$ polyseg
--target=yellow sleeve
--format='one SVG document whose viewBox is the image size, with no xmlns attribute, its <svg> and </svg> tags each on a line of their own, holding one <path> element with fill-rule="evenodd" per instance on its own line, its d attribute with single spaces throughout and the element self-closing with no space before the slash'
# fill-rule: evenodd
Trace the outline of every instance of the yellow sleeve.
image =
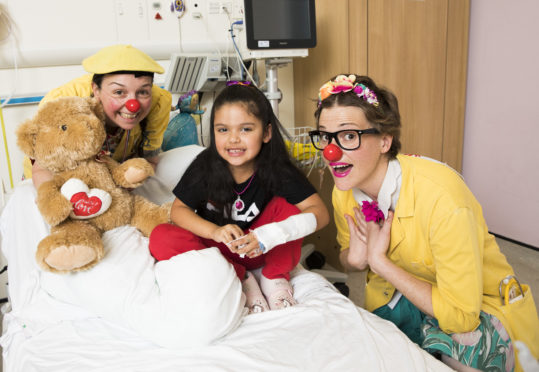
<svg viewBox="0 0 539 372">
<path fill-rule="evenodd" d="M 432 288 L 432 302 L 434 314 L 442 330 L 447 333 L 460 333 L 473 331 L 479 324 L 479 316 L 482 304 L 483 284 L 483 251 L 482 244 L 484 238 L 476 217 L 470 209 L 461 207 L 451 211 L 448 215 L 438 219 L 434 218 L 430 228 L 429 239 L 433 255 L 436 272 L 436 284 Z"/>
<path fill-rule="evenodd" d="M 145 157 L 149 157 L 156 156 L 160 151 L 163 140 L 163 136 L 169 122 L 170 114 L 172 107 L 172 96 L 169 92 L 154 85 L 152 88 L 152 107 L 149 114 L 148 113 L 147 138 L 143 146 L 144 154 Z"/>
<path fill-rule="evenodd" d="M 23 173 L 24 179 L 28 179 L 32 178 L 32 165 L 30 160 L 31 159 L 26 156 L 24 156 L 23 161 Z"/>
<path fill-rule="evenodd" d="M 69 96 L 88 97 L 92 94 L 91 82 L 93 74 L 85 74 L 85 75 L 78 77 L 63 85 L 53 89 L 46 94 L 39 104 L 40 107 L 46 102 L 56 99 L 56 98 Z"/>
</svg>

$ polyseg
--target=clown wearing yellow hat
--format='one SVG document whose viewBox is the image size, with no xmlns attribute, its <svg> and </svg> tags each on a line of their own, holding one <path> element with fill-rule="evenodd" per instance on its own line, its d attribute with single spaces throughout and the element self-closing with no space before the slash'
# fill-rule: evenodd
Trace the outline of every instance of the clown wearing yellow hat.
<svg viewBox="0 0 539 372">
<path fill-rule="evenodd" d="M 145 53 L 130 45 L 113 45 L 104 48 L 82 61 L 82 66 L 88 73 L 48 92 L 42 100 L 40 106 L 46 102 L 63 96 L 78 96 L 83 97 L 94 96 L 100 100 L 105 111 L 107 135 L 104 150 L 110 152 L 112 158 L 120 162 L 134 156 L 143 157 L 155 165 L 160 151 L 164 133 L 167 127 L 173 98 L 169 92 L 153 84 L 154 73 L 164 74 L 164 68 Z M 26 178 L 32 177 L 35 187 L 48 179 L 48 172 L 36 163 L 32 165 L 25 159 L 24 173 Z"/>
</svg>

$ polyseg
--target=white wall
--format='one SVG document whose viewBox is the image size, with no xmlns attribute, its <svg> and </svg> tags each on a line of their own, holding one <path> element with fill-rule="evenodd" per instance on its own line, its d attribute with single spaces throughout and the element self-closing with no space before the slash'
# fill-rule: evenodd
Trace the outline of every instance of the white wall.
<svg viewBox="0 0 539 372">
<path fill-rule="evenodd" d="M 463 175 L 482 206 L 490 231 L 539 248 L 539 30 L 539 2 L 535 0 L 471 0 L 471 14 L 467 95 L 465 123 L 463 164 Z"/>
<path fill-rule="evenodd" d="M 146 51 L 157 59 L 168 59 L 171 52 L 179 51 L 179 30 L 177 13 L 170 10 L 170 0 L 94 0 L 87 2 L 80 0 L 51 0 L 47 1 L 31 0 L 0 0 L 0 4 L 5 4 L 14 22 L 13 33 L 17 42 L 18 64 L 22 67 L 65 65 L 78 65 L 82 59 L 107 45 L 117 43 L 129 43 Z M 3 52 L 0 56 L 0 65 L 4 68 L 12 64 L 11 56 Z"/>
</svg>

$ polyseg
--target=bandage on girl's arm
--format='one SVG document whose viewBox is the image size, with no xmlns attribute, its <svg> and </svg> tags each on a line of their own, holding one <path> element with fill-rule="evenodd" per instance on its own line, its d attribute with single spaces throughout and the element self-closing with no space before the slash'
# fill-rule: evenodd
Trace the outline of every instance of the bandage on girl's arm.
<svg viewBox="0 0 539 372">
<path fill-rule="evenodd" d="M 271 223 L 261 226 L 253 230 L 252 231 L 257 238 L 264 253 L 279 245 L 302 238 L 316 231 L 317 225 L 317 219 L 313 213 L 302 213 L 288 217 L 283 221 Z"/>
</svg>

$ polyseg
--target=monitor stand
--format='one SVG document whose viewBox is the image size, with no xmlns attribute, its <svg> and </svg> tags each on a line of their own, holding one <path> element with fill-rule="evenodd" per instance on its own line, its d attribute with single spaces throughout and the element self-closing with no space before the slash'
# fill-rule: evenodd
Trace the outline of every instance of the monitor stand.
<svg viewBox="0 0 539 372">
<path fill-rule="evenodd" d="M 292 62 L 292 58 L 271 58 L 269 59 L 265 59 L 266 79 L 264 93 L 270 102 L 273 109 L 274 113 L 277 118 L 279 117 L 279 109 L 278 105 L 282 98 L 282 93 L 278 87 L 278 73 L 277 68 L 283 67 Z"/>
</svg>

